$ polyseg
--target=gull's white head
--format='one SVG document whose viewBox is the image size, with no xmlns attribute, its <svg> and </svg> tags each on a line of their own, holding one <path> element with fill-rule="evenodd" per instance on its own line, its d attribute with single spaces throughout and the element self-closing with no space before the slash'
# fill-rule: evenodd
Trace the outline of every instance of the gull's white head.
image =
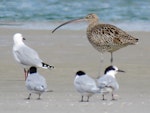
<svg viewBox="0 0 150 113">
<path fill-rule="evenodd" d="M 114 77 L 115 77 L 115 75 L 119 72 L 126 72 L 117 68 L 119 67 L 114 66 L 110 66 L 106 68 L 104 74 L 106 75 L 110 75 Z"/>
<path fill-rule="evenodd" d="M 15 44 L 22 44 L 24 42 L 22 41 L 26 39 L 24 38 L 23 37 L 21 33 L 16 33 L 16 35 L 15 33 L 13 37 L 14 43 Z"/>
</svg>

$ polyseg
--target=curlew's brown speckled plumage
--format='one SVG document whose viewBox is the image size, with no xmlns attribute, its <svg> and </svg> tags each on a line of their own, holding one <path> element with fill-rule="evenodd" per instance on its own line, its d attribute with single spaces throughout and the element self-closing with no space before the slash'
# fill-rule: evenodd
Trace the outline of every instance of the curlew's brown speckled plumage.
<svg viewBox="0 0 150 113">
<path fill-rule="evenodd" d="M 95 14 L 88 14 L 86 17 L 69 21 L 62 24 L 53 30 L 52 33 L 60 27 L 66 24 L 76 21 L 84 20 L 88 21 L 89 25 L 87 29 L 87 37 L 89 41 L 95 49 L 102 53 L 106 52 L 110 52 L 111 54 L 111 64 L 113 61 L 113 57 L 112 53 L 117 50 L 121 48 L 125 47 L 129 45 L 132 45 L 137 44 L 138 40 L 138 39 L 133 37 L 127 33 L 117 27 L 113 25 L 107 24 L 99 24 L 99 19 L 97 15 Z"/>
</svg>

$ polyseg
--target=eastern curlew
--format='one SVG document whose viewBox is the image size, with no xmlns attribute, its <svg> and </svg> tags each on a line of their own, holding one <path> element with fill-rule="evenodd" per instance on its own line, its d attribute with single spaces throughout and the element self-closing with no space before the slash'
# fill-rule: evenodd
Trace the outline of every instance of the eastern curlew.
<svg viewBox="0 0 150 113">
<path fill-rule="evenodd" d="M 127 33 L 113 25 L 107 24 L 99 24 L 99 19 L 97 15 L 95 14 L 88 14 L 86 17 L 73 20 L 66 22 L 55 28 L 52 32 L 53 33 L 59 28 L 62 26 L 72 22 L 84 20 L 88 22 L 89 24 L 86 32 L 87 36 L 87 37 L 89 41 L 95 49 L 99 51 L 99 52 L 103 54 L 105 52 L 110 52 L 111 54 L 111 63 L 113 63 L 113 52 L 121 48 L 125 47 L 129 45 L 132 45 L 137 44 L 138 40 L 138 39 L 133 37 Z"/>
</svg>

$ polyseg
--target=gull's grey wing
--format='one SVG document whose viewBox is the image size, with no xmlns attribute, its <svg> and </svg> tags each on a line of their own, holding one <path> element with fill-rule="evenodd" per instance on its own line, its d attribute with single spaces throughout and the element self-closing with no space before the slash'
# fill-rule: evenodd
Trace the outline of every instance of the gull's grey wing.
<svg viewBox="0 0 150 113">
<path fill-rule="evenodd" d="M 29 66 L 39 66 L 39 68 L 42 64 L 41 63 L 42 61 L 39 57 L 36 51 L 32 49 L 27 46 L 22 46 L 16 50 L 14 50 L 14 53 L 17 58 L 20 62 L 21 64 Z"/>
</svg>

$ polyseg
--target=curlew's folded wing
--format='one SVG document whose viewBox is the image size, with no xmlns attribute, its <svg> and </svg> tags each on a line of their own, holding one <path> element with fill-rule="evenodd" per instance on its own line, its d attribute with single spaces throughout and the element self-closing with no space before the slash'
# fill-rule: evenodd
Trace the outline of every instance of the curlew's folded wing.
<svg viewBox="0 0 150 113">
<path fill-rule="evenodd" d="M 124 31 L 113 25 L 107 24 L 99 24 L 95 26 L 93 26 L 95 27 L 91 29 L 91 35 L 93 35 L 93 38 L 94 36 L 96 40 L 99 40 L 99 42 L 105 45 L 109 45 L 111 44 L 116 45 L 114 44 L 121 45 L 131 45 L 137 43 L 138 39 L 135 38 L 128 34 Z"/>
</svg>

